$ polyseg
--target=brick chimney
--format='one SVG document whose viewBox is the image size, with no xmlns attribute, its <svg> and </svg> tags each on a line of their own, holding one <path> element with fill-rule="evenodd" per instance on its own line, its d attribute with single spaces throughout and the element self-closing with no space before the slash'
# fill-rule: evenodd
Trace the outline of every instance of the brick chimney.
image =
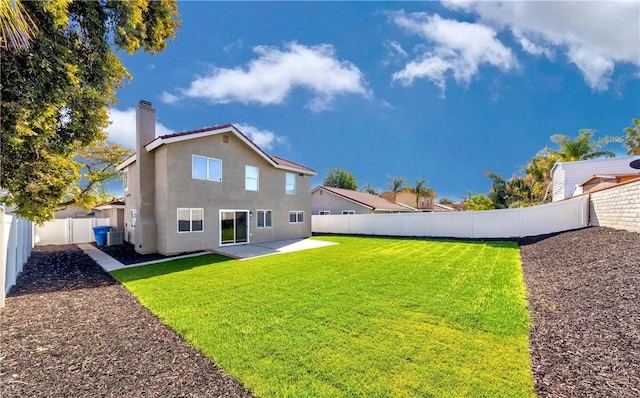
<svg viewBox="0 0 640 398">
<path fill-rule="evenodd" d="M 157 252 L 157 227 L 155 215 L 155 163 L 154 154 L 146 150 L 144 146 L 148 144 L 156 138 L 155 127 L 155 112 L 150 101 L 140 100 L 136 108 L 136 155 L 135 180 L 138 185 L 138 196 L 136 201 L 137 211 L 137 222 L 135 228 L 135 251 L 144 254 Z"/>
</svg>

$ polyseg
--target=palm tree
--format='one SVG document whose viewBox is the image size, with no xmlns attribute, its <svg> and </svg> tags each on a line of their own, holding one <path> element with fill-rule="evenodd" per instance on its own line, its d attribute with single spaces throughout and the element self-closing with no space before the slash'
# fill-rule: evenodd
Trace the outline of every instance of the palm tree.
<svg viewBox="0 0 640 398">
<path fill-rule="evenodd" d="M 580 129 L 578 137 L 572 138 L 561 134 L 551 135 L 550 140 L 558 145 L 558 149 L 552 149 L 546 148 L 541 151 L 544 155 L 556 157 L 558 161 L 566 162 L 571 161 L 586 160 L 606 157 L 611 158 L 616 156 L 614 152 L 601 150 L 602 147 L 612 142 L 622 142 L 621 137 L 614 137 L 606 136 L 596 141 L 592 141 L 592 136 L 596 130 L 588 129 Z"/>
<path fill-rule="evenodd" d="M 419 203 L 419 197 L 429 197 L 433 196 L 434 190 L 425 186 L 427 179 L 419 179 L 413 187 L 408 188 L 409 192 L 410 192 L 416 196 L 416 209 L 420 208 Z"/>
<path fill-rule="evenodd" d="M 380 194 L 378 190 L 367 183 L 362 189 L 361 191 L 364 192 L 377 196 Z"/>
<path fill-rule="evenodd" d="M 393 194 L 394 201 L 395 203 L 397 193 L 401 192 L 405 187 L 407 182 L 405 178 L 399 177 L 397 177 L 387 176 L 390 180 L 387 186 L 389 189 Z"/>
<path fill-rule="evenodd" d="M 33 20 L 26 11 L 20 0 L 0 0 L 0 47 L 5 49 L 11 48 L 15 50 L 25 49 L 30 46 L 30 41 L 34 38 L 38 30 Z"/>
</svg>

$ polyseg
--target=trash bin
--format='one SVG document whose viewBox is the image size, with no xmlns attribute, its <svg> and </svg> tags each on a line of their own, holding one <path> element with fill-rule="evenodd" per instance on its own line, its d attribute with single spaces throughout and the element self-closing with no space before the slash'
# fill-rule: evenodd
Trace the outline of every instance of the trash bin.
<svg viewBox="0 0 640 398">
<path fill-rule="evenodd" d="M 111 228 L 110 226 L 95 226 L 97 227 L 93 227 L 93 229 L 96 240 L 97 245 L 100 246 L 105 245 L 107 239 L 107 235 Z"/>
</svg>

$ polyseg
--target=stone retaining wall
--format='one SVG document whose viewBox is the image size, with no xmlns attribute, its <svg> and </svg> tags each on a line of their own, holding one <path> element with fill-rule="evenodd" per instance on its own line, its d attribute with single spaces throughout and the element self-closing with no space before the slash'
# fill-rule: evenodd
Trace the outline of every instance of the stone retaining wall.
<svg viewBox="0 0 640 398">
<path fill-rule="evenodd" d="M 596 192 L 590 194 L 590 222 L 592 226 L 600 226 L 626 230 L 634 232 L 640 232 L 640 181 L 636 181 L 625 184 L 619 185 L 615 187 Z"/>
</svg>

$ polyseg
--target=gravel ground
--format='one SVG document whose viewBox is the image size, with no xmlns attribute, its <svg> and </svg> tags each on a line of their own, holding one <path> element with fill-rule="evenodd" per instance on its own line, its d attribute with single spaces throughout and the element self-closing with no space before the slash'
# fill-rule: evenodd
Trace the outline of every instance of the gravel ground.
<svg viewBox="0 0 640 398">
<path fill-rule="evenodd" d="M 251 397 L 250 393 L 185 342 L 138 303 L 136 299 L 74 245 L 36 248 L 7 299 L 6 308 L 0 310 L 0 397 L 32 396 L 195 397 Z M 533 373 L 538 397 L 640 397 L 640 234 L 604 228 L 590 228 L 556 235 L 520 240 L 521 255 L 533 326 L 530 337 Z M 127 251 L 121 250 L 121 262 Z"/>
<path fill-rule="evenodd" d="M 6 301 L 6 307 L 0 310 L 0 397 L 248 397 L 252 396 L 239 383 L 223 373 L 212 362 L 186 343 L 141 305 L 128 291 L 109 276 L 92 260 L 74 245 L 36 247 Z"/>
<path fill-rule="evenodd" d="M 640 234 L 606 228 L 590 228 L 563 233 L 534 243 L 521 242 L 521 256 L 525 280 L 529 296 L 529 305 L 533 326 L 530 336 L 532 367 L 538 397 L 640 397 Z"/>
</svg>

